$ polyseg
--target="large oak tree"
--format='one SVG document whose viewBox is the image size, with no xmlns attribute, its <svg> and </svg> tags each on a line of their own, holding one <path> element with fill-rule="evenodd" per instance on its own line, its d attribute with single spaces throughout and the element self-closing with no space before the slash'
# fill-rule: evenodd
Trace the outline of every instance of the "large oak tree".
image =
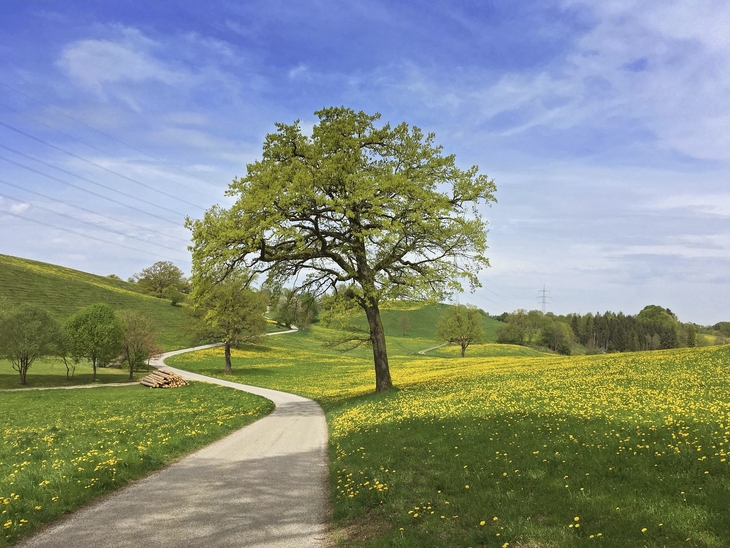
<svg viewBox="0 0 730 548">
<path fill-rule="evenodd" d="M 299 286 L 316 293 L 347 287 L 346 295 L 364 310 L 368 321 L 374 357 L 377 392 L 392 387 L 379 304 L 384 300 L 394 298 L 439 299 L 462 288 L 459 279 L 466 279 L 472 287 L 478 286 L 477 272 L 487 266 L 486 224 L 476 205 L 494 202 L 495 184 L 474 166 L 464 170 L 457 168 L 454 155 L 444 155 L 434 136 L 404 123 L 391 127 L 389 123 L 376 128 L 379 117 L 339 106 L 316 111 L 319 121 L 307 136 L 298 124 L 276 124 L 276 131 L 266 136 L 261 159 L 248 165 L 246 176 L 234 179 L 226 194 L 237 199 L 229 209 L 213 206 L 200 221 L 188 219 L 187 226 L 192 230 L 193 272 L 224 279 L 228 273 L 240 269 L 299 280 Z"/>
</svg>

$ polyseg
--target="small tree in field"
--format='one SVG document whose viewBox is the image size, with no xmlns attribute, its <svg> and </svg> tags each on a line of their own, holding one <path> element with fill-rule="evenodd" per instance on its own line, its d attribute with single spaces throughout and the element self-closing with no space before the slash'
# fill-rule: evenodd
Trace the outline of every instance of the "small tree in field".
<svg viewBox="0 0 730 548">
<path fill-rule="evenodd" d="M 267 300 L 263 293 L 252 290 L 249 286 L 251 278 L 242 274 L 232 274 L 222 281 L 216 284 L 202 277 L 197 279 L 190 299 L 194 312 L 205 325 L 202 336 L 210 340 L 223 340 L 225 355 L 225 373 L 229 375 L 232 371 L 231 356 L 231 348 L 247 342 L 256 341 L 266 330 L 266 321 L 265 316 Z"/>
<path fill-rule="evenodd" d="M 409 314 L 404 313 L 399 316 L 398 325 L 402 336 L 405 336 L 407 331 L 410 331 L 411 325 Z"/>
<path fill-rule="evenodd" d="M 153 322 L 149 317 L 136 310 L 121 310 L 116 313 L 122 328 L 122 355 L 128 366 L 129 370 L 129 379 L 133 380 L 134 370 L 144 364 L 149 358 L 154 356 L 158 352 L 155 340 L 155 331 Z"/>
<path fill-rule="evenodd" d="M 65 325 L 65 329 L 68 339 L 68 349 L 71 356 L 76 360 L 87 359 L 91 362 L 93 369 L 93 381 L 96 382 L 97 372 L 97 366 L 106 364 L 119 355 L 122 347 L 122 328 L 113 311 L 107 304 L 98 303 L 90 305 L 68 319 Z"/>
<path fill-rule="evenodd" d="M 288 327 L 290 330 L 293 325 L 303 330 L 307 331 L 317 316 L 318 312 L 317 302 L 314 296 L 310 293 L 299 293 L 293 290 L 284 288 L 272 302 L 271 313 L 271 318 L 279 324 Z"/>
<path fill-rule="evenodd" d="M 445 340 L 452 344 L 459 344 L 461 348 L 461 356 L 465 357 L 465 352 L 469 345 L 473 343 L 479 343 L 483 341 L 483 332 L 481 326 L 481 312 L 474 307 L 462 305 L 458 305 L 449 308 L 442 315 L 437 325 L 437 336 L 443 340 Z"/>
<path fill-rule="evenodd" d="M 179 293 L 186 287 L 186 280 L 181 269 L 169 261 L 160 261 L 134 275 L 132 279 L 142 291 L 153 295 L 159 298 L 168 297 L 175 301 L 179 302 L 180 298 Z"/>
<path fill-rule="evenodd" d="M 13 369 L 19 372 L 21 385 L 27 384 L 27 372 L 34 361 L 38 358 L 56 354 L 60 336 L 60 329 L 57 323 L 44 309 L 32 304 L 22 304 L 0 313 L 0 357 L 7 359 L 11 362 Z"/>
<path fill-rule="evenodd" d="M 376 392 L 390 389 L 392 385 L 380 308 L 382 301 L 409 297 L 417 300 L 440 299 L 462 288 L 460 280 L 466 279 L 473 288 L 479 285 L 477 273 L 488 265 L 486 254 L 486 223 L 477 206 L 494 202 L 495 184 L 474 166 L 463 170 L 457 167 L 454 155 L 445 155 L 433 136 L 407 124 L 375 126 L 381 115 L 371 115 L 343 107 L 331 107 L 315 112 L 319 119 L 310 136 L 302 132 L 299 123 L 276 125 L 276 132 L 266 136 L 261 159 L 247 165 L 247 175 L 232 182 L 227 195 L 237 199 L 229 210 L 214 205 L 200 221 L 188 219 L 187 226 L 192 230 L 193 276 L 203 273 L 222 279 L 239 269 L 266 275 L 281 280 L 297 280 L 299 287 L 318 296 L 347 288 L 343 297 L 361 309 L 367 319 L 374 360 Z"/>
</svg>

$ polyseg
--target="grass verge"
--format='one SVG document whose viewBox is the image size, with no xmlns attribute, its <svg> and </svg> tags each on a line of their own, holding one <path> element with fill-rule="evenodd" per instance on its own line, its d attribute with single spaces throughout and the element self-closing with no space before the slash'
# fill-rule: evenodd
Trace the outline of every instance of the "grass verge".
<svg viewBox="0 0 730 548">
<path fill-rule="evenodd" d="M 152 390 L 141 386 L 113 387 L 96 390 L 58 390 L 4 393 L 0 399 L 0 411 L 4 417 L 0 450 L 0 519 L 3 534 L 0 538 L 0 547 L 10 545 L 39 526 L 76 509 L 99 495 L 109 492 L 225 435 L 269 413 L 274 407 L 268 400 L 235 390 L 205 383 L 191 383 L 188 387 L 166 390 Z"/>
</svg>

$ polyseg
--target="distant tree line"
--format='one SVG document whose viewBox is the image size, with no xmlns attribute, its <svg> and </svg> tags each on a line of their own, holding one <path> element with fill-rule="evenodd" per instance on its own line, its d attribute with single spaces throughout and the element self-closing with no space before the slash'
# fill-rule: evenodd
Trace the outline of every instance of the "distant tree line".
<svg viewBox="0 0 730 548">
<path fill-rule="evenodd" d="M 505 313 L 495 318 L 505 323 L 498 331 L 498 343 L 542 346 L 563 354 L 570 354 L 574 344 L 581 344 L 590 352 L 628 352 L 698 346 L 706 343 L 703 334 L 714 334 L 716 344 L 724 344 L 730 334 L 730 322 L 722 322 L 710 328 L 698 326 L 692 323 L 682 323 L 670 309 L 655 305 L 648 305 L 636 315 L 610 312 L 592 314 L 559 316 L 534 310 L 530 311 L 520 310 L 510 313 Z"/>
</svg>

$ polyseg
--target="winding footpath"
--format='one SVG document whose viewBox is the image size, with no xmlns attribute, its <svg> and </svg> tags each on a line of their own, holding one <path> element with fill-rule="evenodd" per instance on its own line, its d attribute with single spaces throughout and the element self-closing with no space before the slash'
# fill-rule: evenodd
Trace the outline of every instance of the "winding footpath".
<svg viewBox="0 0 730 548">
<path fill-rule="evenodd" d="M 204 376 L 164 365 L 164 360 L 171 356 L 217 345 L 208 345 L 164 354 L 150 364 L 172 370 L 186 379 L 214 383 L 259 395 L 273 401 L 277 407 L 271 414 L 131 485 L 92 503 L 41 530 L 18 545 L 24 548 L 64 547 L 69 548 L 186 547 L 317 548 L 330 546 L 328 494 L 327 427 L 322 409 L 316 402 L 295 395 Z"/>
</svg>

